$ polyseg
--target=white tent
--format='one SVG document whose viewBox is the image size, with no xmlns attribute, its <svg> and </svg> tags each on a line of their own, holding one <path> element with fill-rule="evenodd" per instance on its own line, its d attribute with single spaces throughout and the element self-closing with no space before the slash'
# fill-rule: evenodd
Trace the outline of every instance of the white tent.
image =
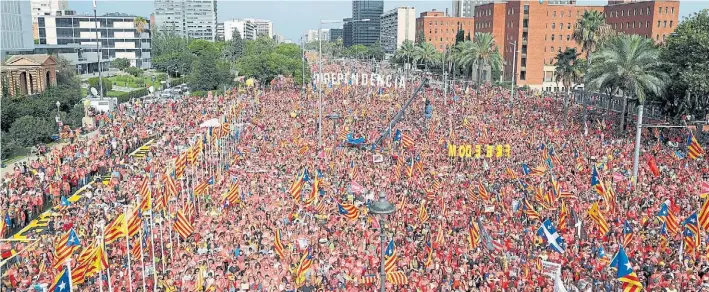
<svg viewBox="0 0 709 292">
<path fill-rule="evenodd" d="M 218 119 L 214 118 L 204 122 L 201 124 L 200 125 L 201 128 L 208 128 L 219 127 L 221 124 Z"/>
</svg>

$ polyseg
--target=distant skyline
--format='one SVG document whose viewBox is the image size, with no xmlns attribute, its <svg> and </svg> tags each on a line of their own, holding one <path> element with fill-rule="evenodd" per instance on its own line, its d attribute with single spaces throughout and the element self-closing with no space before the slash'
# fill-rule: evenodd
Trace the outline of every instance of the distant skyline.
<svg viewBox="0 0 709 292">
<path fill-rule="evenodd" d="M 321 19 L 332 20 L 340 20 L 351 17 L 351 11 L 352 1 L 275 1 L 271 0 L 251 1 L 217 0 L 217 12 L 218 22 L 232 19 L 251 18 L 267 19 L 273 21 L 274 34 L 280 34 L 296 43 L 300 42 L 300 38 L 308 29 L 317 29 Z M 154 10 L 154 2 L 150 0 L 97 0 L 97 11 L 99 15 L 114 12 L 125 13 L 148 18 Z M 415 6 L 417 18 L 422 11 L 429 11 L 433 9 L 452 12 L 450 0 L 432 1 L 415 0 L 417 1 L 384 1 L 384 11 L 401 6 Z M 679 20 L 709 6 L 709 0 L 700 1 L 680 1 Z M 80 0 L 69 0 L 69 8 L 83 14 L 93 14 L 92 1 Z M 608 1 L 586 0 L 579 0 L 577 5 L 605 5 Z M 340 28 L 342 24 L 326 24 L 322 28 Z"/>
</svg>

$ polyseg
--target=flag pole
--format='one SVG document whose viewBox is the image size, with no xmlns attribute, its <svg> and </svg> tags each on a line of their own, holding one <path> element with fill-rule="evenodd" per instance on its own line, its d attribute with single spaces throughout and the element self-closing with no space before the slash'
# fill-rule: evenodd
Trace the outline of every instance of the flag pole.
<svg viewBox="0 0 709 292">
<path fill-rule="evenodd" d="M 174 255 L 173 246 L 174 248 L 172 237 L 172 224 L 168 224 L 170 225 L 168 231 L 169 238 L 170 242 L 170 251 L 171 259 L 174 260 Z M 168 214 L 169 215 L 165 217 L 167 217 L 171 219 L 171 217 L 168 217 L 170 215 Z"/>
<path fill-rule="evenodd" d="M 166 268 L 165 269 L 165 264 L 166 260 L 164 250 L 164 238 L 163 234 L 164 228 L 164 219 L 165 221 L 164 215 L 162 219 L 160 222 L 160 241 L 161 255 L 162 269 L 163 273 L 165 272 Z"/>
<path fill-rule="evenodd" d="M 73 287 L 72 280 L 71 282 L 72 276 L 71 261 L 71 257 L 68 257 L 66 261 L 66 265 L 69 281 L 69 291 L 73 291 Z"/>
<path fill-rule="evenodd" d="M 151 246 L 150 250 L 151 254 L 151 259 L 153 270 L 153 291 L 155 291 L 157 287 L 157 269 L 155 261 L 155 257 L 154 232 L 154 218 L 152 208 L 149 211 L 150 217 L 150 238 Z"/>
<path fill-rule="evenodd" d="M 143 252 L 143 239 L 144 241 L 143 232 L 144 226 L 140 226 L 139 233 L 139 242 L 138 242 L 140 253 L 140 258 L 142 269 L 142 273 L 141 277 L 142 281 L 143 291 L 146 291 L 145 274 L 145 268 Z M 143 224 L 142 222 L 141 225 Z"/>
<path fill-rule="evenodd" d="M 129 240 L 128 229 L 128 205 L 124 205 L 124 219 L 123 226 L 125 234 L 127 262 L 128 272 L 128 276 L 129 292 L 132 292 L 132 271 L 131 267 L 130 250 Z"/>
<path fill-rule="evenodd" d="M 110 270 L 110 264 L 107 264 L 106 268 L 107 274 L 108 289 L 112 292 L 113 291 L 112 286 Z M 105 254 L 107 252 L 105 246 L 105 227 L 102 223 L 101 226 L 100 225 L 102 235 L 101 238 L 101 244 Z M 101 261 L 104 259 L 100 259 Z"/>
</svg>

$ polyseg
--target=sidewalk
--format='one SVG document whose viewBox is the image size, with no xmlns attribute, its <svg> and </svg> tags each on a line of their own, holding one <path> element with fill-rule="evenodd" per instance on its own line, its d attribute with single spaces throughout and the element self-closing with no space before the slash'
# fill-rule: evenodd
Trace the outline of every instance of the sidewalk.
<svg viewBox="0 0 709 292">
<path fill-rule="evenodd" d="M 0 169 L 0 178 L 4 177 L 6 173 L 12 172 L 15 164 L 18 163 L 27 162 L 32 160 L 37 159 L 37 155 L 31 154 L 30 155 L 17 159 L 10 163 L 8 163 L 5 167 Z M 100 132 L 97 130 L 93 131 L 82 135 L 78 138 L 80 139 L 91 138 L 96 136 Z M 52 145 L 51 148 L 61 146 L 67 145 L 69 143 L 66 139 L 58 143 Z"/>
</svg>

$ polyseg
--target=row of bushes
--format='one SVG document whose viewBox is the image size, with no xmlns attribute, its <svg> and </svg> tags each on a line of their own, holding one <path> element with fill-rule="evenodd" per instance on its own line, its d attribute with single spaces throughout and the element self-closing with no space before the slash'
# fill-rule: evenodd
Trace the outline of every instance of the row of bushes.
<svg viewBox="0 0 709 292">
<path fill-rule="evenodd" d="M 144 88 L 139 89 L 128 92 L 123 92 L 109 97 L 115 97 L 117 98 L 119 103 L 124 103 L 134 98 L 139 98 L 148 95 L 149 93 L 148 89 Z"/>
</svg>

